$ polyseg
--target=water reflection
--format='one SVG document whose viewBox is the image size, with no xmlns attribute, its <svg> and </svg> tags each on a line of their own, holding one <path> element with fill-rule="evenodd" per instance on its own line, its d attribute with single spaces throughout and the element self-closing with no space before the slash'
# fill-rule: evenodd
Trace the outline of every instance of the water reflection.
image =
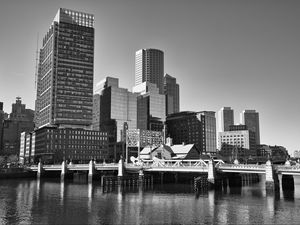
<svg viewBox="0 0 300 225">
<path fill-rule="evenodd" d="M 148 187 L 144 186 L 126 187 L 112 187 L 105 193 L 99 183 L 76 183 L 69 181 L 59 182 L 61 181 L 41 179 L 43 180 L 9 180 L 0 183 L 0 224 L 76 224 L 158 224 L 197 224 L 201 223 L 208 224 L 264 224 L 291 224 L 300 221 L 298 210 L 300 206 L 300 196 L 297 191 L 292 192 L 282 191 L 281 197 L 279 192 L 272 195 L 267 195 L 261 183 L 256 185 L 239 188 L 229 188 L 229 191 L 210 191 L 194 193 L 191 185 L 169 184 Z"/>
</svg>

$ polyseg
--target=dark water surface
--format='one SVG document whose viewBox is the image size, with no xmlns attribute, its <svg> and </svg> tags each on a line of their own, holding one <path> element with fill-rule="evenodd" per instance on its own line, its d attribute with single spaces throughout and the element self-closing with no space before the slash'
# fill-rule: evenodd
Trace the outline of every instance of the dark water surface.
<svg viewBox="0 0 300 225">
<path fill-rule="evenodd" d="M 263 177 L 261 182 L 250 186 L 245 186 L 240 189 L 227 189 L 227 191 L 209 191 L 205 193 L 195 194 L 191 185 L 185 184 L 167 184 L 144 188 L 139 187 L 122 189 L 118 188 L 108 191 L 103 189 L 96 180 L 93 184 L 83 183 L 75 183 L 71 181 L 61 182 L 57 180 L 49 180 L 45 179 L 37 180 L 22 179 L 16 180 L 0 180 L 0 224 L 127 224 L 300 224 L 300 178 L 295 177 L 295 191 L 286 193 L 281 191 L 276 195 L 266 195 Z"/>
</svg>

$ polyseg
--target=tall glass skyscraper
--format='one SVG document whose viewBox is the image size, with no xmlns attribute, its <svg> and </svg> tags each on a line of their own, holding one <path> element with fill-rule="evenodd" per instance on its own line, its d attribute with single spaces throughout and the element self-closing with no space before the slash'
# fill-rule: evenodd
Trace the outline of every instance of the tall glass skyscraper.
<svg viewBox="0 0 300 225">
<path fill-rule="evenodd" d="M 259 145 L 260 143 L 260 137 L 259 120 L 259 113 L 254 110 L 244 110 L 240 115 L 240 122 L 243 124 L 247 125 L 248 129 L 253 132 L 255 132 L 255 134 L 256 144 Z"/>
<path fill-rule="evenodd" d="M 119 87 L 119 82 L 118 78 L 107 77 L 103 80 L 97 84 L 97 89 L 96 93 L 100 95 L 99 103 L 99 107 L 98 109 L 100 113 L 99 117 L 99 128 L 103 131 L 107 131 L 111 142 L 117 142 L 124 141 L 124 124 L 126 123 L 129 129 L 137 129 L 137 94 L 128 91 L 128 89 Z M 97 109 L 94 110 L 97 111 Z"/>
<path fill-rule="evenodd" d="M 39 67 L 37 81 L 36 116 L 35 120 L 37 129 L 44 126 L 55 126 L 69 128 L 89 128 L 92 122 L 93 92 L 93 78 L 94 56 L 94 16 L 90 14 L 62 8 L 60 8 L 57 13 L 47 33 L 44 37 L 40 51 L 39 62 Z"/>
<path fill-rule="evenodd" d="M 154 84 L 156 84 L 159 89 L 159 94 L 164 94 L 164 55 L 163 51 L 157 49 L 153 49 L 149 48 L 151 49 L 141 49 L 136 52 L 135 59 L 135 86 L 147 81 L 148 82 Z"/>
<path fill-rule="evenodd" d="M 180 111 L 179 108 L 180 105 L 179 100 L 179 84 L 177 84 L 176 79 L 176 78 L 169 75 L 170 74 L 165 74 L 164 79 L 164 89 L 166 97 L 166 115 L 173 114 L 171 113 L 176 113 Z"/>
<path fill-rule="evenodd" d="M 138 129 L 158 131 L 162 131 L 163 129 L 166 116 L 165 115 L 165 95 L 159 93 L 159 90 L 155 84 L 148 82 L 144 82 L 134 87 L 133 88 L 133 93 L 138 93 L 137 102 L 137 127 Z"/>
</svg>

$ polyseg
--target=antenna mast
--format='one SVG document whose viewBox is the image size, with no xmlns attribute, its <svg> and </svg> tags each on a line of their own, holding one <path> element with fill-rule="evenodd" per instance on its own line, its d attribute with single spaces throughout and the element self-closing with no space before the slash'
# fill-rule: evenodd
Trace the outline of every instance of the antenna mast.
<svg viewBox="0 0 300 225">
<path fill-rule="evenodd" d="M 36 57 L 35 62 L 36 60 L 35 65 L 35 90 L 37 90 L 37 81 L 38 77 L 37 79 L 38 75 L 38 62 L 39 54 L 38 47 L 39 33 L 37 33 L 37 38 L 36 53 Z"/>
</svg>

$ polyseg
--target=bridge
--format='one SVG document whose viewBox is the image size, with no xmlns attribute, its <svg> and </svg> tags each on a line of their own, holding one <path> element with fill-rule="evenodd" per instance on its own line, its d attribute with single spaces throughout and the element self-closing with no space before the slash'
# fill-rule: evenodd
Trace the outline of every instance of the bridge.
<svg viewBox="0 0 300 225">
<path fill-rule="evenodd" d="M 67 172 L 68 171 L 88 171 L 89 179 L 92 179 L 93 175 L 96 171 L 118 171 L 118 176 L 122 177 L 126 172 L 133 173 L 139 173 L 140 176 L 143 176 L 144 172 L 150 173 L 155 172 L 192 173 L 207 174 L 209 180 L 213 185 L 219 174 L 233 173 L 238 174 L 248 173 L 262 174 L 266 174 L 266 187 L 273 189 L 278 185 L 278 173 L 288 178 L 287 183 L 291 181 L 292 176 L 296 175 L 300 175 L 300 165 L 291 165 L 288 160 L 285 165 L 274 165 L 269 161 L 265 164 L 261 165 L 251 164 L 240 164 L 236 162 L 233 164 L 227 164 L 220 160 L 162 160 L 156 159 L 154 160 L 145 160 L 132 163 L 125 163 L 121 160 L 117 163 L 96 163 L 92 161 L 88 164 L 73 164 L 71 163 L 67 164 L 64 162 L 58 165 L 43 165 L 40 163 L 36 166 L 29 167 L 30 170 L 38 172 L 36 173 L 39 178 L 44 171 L 61 171 L 62 180 Z"/>
</svg>

